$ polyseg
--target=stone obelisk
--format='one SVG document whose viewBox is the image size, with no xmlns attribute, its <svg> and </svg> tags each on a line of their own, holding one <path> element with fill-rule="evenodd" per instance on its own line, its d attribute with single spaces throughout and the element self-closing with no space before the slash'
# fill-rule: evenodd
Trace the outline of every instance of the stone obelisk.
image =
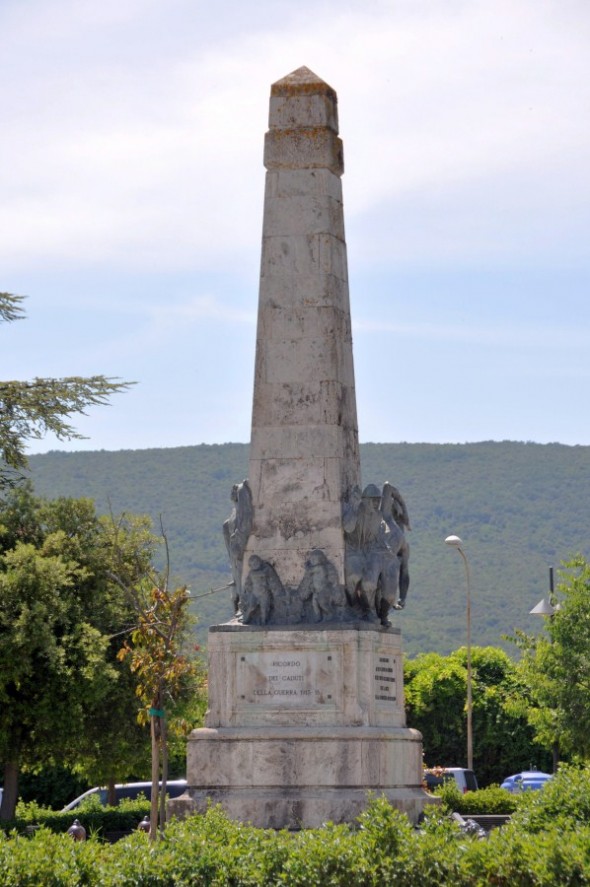
<svg viewBox="0 0 590 887">
<path fill-rule="evenodd" d="M 232 488 L 233 509 L 222 527 L 233 574 L 234 619 L 208 630 L 209 704 L 204 727 L 192 732 L 187 747 L 187 794 L 169 803 L 173 814 L 205 809 L 209 801 L 221 803 L 230 817 L 260 826 L 291 829 L 354 820 L 366 805 L 368 791 L 382 794 L 415 820 L 423 809 L 421 736 L 405 724 L 401 631 L 389 622 L 389 612 L 404 606 L 409 583 L 406 504 L 390 482 L 361 488 L 341 179 L 343 164 L 335 91 L 305 67 L 272 85 L 269 128 L 265 144 L 266 182 L 249 478 Z"/>
<path fill-rule="evenodd" d="M 271 86 L 269 126 L 265 141 L 266 179 L 249 478 L 255 515 L 247 550 L 272 564 L 285 585 L 296 586 L 301 580 L 308 551 L 320 548 L 337 569 L 341 583 L 344 579 L 344 544 L 342 528 L 342 502 L 349 489 L 361 484 L 346 253 L 342 197 L 343 149 L 338 133 L 337 98 L 334 90 L 304 66 Z"/>
</svg>

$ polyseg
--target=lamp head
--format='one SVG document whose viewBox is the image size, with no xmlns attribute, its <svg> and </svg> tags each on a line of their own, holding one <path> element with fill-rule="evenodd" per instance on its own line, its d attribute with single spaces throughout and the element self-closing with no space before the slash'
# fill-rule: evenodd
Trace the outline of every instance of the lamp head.
<svg viewBox="0 0 590 887">
<path fill-rule="evenodd" d="M 445 544 L 455 548 L 461 548 L 462 544 L 462 540 L 456 535 L 451 535 L 445 538 Z"/>
<path fill-rule="evenodd" d="M 553 616 L 558 608 L 553 606 L 547 599 L 543 598 L 534 608 L 529 611 L 529 614 L 536 615 L 549 616 Z"/>
</svg>

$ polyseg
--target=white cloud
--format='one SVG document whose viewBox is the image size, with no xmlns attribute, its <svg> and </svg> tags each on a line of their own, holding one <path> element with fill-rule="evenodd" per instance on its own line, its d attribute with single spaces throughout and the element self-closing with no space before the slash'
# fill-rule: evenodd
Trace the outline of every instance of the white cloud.
<svg viewBox="0 0 590 887">
<path fill-rule="evenodd" d="M 510 385 L 487 404 L 485 436 L 589 440 L 577 407 L 583 401 L 588 370 L 587 243 L 590 224 L 590 6 L 586 0 L 286 0 L 199 2 L 195 0 L 4 0 L 0 5 L 3 52 L 0 62 L 0 263 L 2 287 L 29 294 L 29 323 L 2 331 L 2 361 L 11 374 L 105 371 L 143 382 L 122 406 L 106 412 L 91 446 L 152 445 L 196 442 L 184 420 L 189 401 L 194 422 L 210 440 L 247 438 L 264 179 L 262 160 L 270 83 L 305 63 L 337 90 L 346 168 L 344 195 L 359 380 L 368 377 L 359 411 L 373 411 L 362 432 L 374 440 L 409 435 L 408 427 L 383 429 L 381 415 L 391 393 L 387 372 L 374 373 L 376 341 L 387 351 L 393 341 L 409 368 L 421 364 L 426 378 L 437 378 L 436 356 L 455 361 L 475 391 L 496 371 L 496 353 L 511 357 L 501 371 L 540 379 L 537 420 L 525 410 L 513 435 L 508 427 Z M 421 438 L 437 440 L 443 432 L 430 381 L 418 388 L 415 374 L 403 389 L 420 420 Z M 558 388 L 559 416 L 546 408 L 551 377 L 569 380 Z M 188 390 L 179 402 L 169 380 L 182 378 Z M 152 420 L 155 401 L 167 416 L 157 427 Z M 473 439 L 473 431 L 462 432 L 458 413 L 454 436 Z M 486 272 L 509 269 L 505 279 Z M 561 281 L 557 268 L 573 272 Z M 216 368 L 203 378 L 202 365 Z"/>
<path fill-rule="evenodd" d="M 61 261 L 113 261 L 124 267 L 171 266 L 213 267 L 229 252 L 243 260 L 259 247 L 262 202 L 262 151 L 270 81 L 305 63 L 337 88 L 348 175 L 344 181 L 347 219 L 369 224 L 370 241 L 359 241 L 359 256 L 391 251 L 392 229 L 395 235 L 392 259 L 403 255 L 512 255 L 527 245 L 528 205 L 541 210 L 539 238 L 549 247 L 554 236 L 555 215 L 563 215 L 574 228 L 590 197 L 589 152 L 590 58 L 586 50 L 590 9 L 582 4 L 541 2 L 369 3 L 362 5 L 313 4 L 307 2 L 281 8 L 281 18 L 269 15 L 257 31 L 221 31 L 210 42 L 211 22 L 188 3 L 172 2 L 166 20 L 156 2 L 78 3 L 57 0 L 32 5 L 36 14 L 24 15 L 21 5 L 10 4 L 3 25 L 12 77 L 4 78 L 0 184 L 2 260 L 5 267 Z M 395 212 L 410 202 L 420 209 L 422 220 L 410 213 L 405 227 Z M 235 6 L 225 2 L 216 12 L 230 23 Z M 195 45 L 181 38 L 184 28 L 200 37 Z M 164 34 L 158 53 L 158 29 L 167 24 L 175 35 Z"/>
<path fill-rule="evenodd" d="M 195 296 L 180 304 L 163 306 L 152 306 L 149 311 L 152 322 L 160 325 L 173 326 L 205 320 L 221 321 L 224 323 L 254 325 L 256 321 L 256 313 L 252 311 L 238 310 L 212 295 Z"/>
<path fill-rule="evenodd" d="M 424 343 L 433 342 L 456 343 L 487 346 L 497 349 L 502 347 L 517 348 L 523 352 L 545 348 L 551 350 L 561 348 L 565 349 L 590 348 L 590 329 L 567 324 L 549 327 L 531 322 L 527 323 L 525 332 L 522 324 L 511 324 L 508 317 L 505 324 L 473 324 L 468 322 L 456 323 L 440 323 L 434 324 L 426 322 L 415 323 L 393 322 L 378 320 L 371 321 L 364 319 L 353 320 L 353 332 L 362 335 L 369 333 L 394 333 L 397 341 L 412 340 Z"/>
</svg>

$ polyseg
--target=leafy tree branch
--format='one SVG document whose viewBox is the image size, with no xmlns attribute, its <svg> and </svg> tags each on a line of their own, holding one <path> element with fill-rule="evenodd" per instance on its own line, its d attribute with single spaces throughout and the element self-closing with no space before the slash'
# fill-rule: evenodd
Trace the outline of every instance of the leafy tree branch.
<svg viewBox="0 0 590 887">
<path fill-rule="evenodd" d="M 26 445 L 28 440 L 41 438 L 51 432 L 60 440 L 83 439 L 69 420 L 73 414 L 86 414 L 87 407 L 107 404 L 111 396 L 127 389 L 132 383 L 123 382 L 101 375 L 91 377 L 35 378 L 31 381 L 0 381 L 0 487 L 14 483 L 16 471 L 20 471 L 27 466 Z M 21 307 L 22 297 L 0 292 L 0 321 L 9 322 L 24 318 L 24 312 Z"/>
</svg>

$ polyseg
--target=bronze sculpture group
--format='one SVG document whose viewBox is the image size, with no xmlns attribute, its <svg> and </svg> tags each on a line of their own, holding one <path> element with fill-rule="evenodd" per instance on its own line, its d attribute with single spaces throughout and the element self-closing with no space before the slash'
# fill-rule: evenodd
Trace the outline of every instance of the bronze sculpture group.
<svg viewBox="0 0 590 887">
<path fill-rule="evenodd" d="M 321 549 L 313 549 L 306 557 L 303 577 L 297 587 L 284 586 L 273 565 L 251 553 L 244 568 L 244 555 L 255 517 L 249 483 L 245 480 L 232 488 L 232 512 L 222 527 L 232 570 L 232 596 L 235 620 L 244 625 L 272 625 L 321 622 L 348 622 L 361 619 L 389 626 L 389 614 L 392 609 L 401 609 L 405 606 L 409 585 L 409 546 L 405 532 L 411 528 L 406 505 L 399 491 L 387 481 L 381 489 L 370 483 L 362 492 L 358 486 L 352 489 L 343 505 L 343 524 L 345 547 L 344 584 L 340 583 L 336 567 Z"/>
</svg>

